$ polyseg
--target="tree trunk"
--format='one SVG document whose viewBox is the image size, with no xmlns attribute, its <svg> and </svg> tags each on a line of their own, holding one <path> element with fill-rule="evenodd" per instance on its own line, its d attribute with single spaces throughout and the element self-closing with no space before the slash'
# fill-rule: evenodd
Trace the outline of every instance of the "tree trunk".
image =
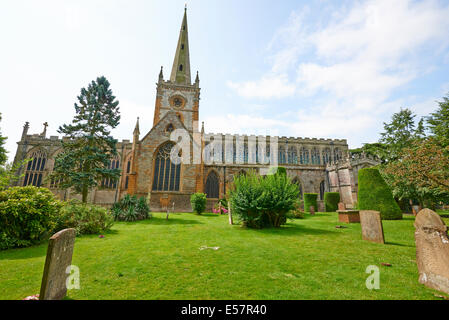
<svg viewBox="0 0 449 320">
<path fill-rule="evenodd" d="M 82 195 L 82 201 L 83 203 L 87 203 L 88 189 L 86 186 L 83 186 Z"/>
</svg>

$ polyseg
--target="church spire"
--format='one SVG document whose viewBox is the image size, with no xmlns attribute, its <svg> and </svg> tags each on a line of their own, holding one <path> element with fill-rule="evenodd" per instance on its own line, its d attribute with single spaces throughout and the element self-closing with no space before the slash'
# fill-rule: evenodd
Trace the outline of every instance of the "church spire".
<svg viewBox="0 0 449 320">
<path fill-rule="evenodd" d="M 185 10 L 180 32 L 179 38 L 176 51 L 171 74 L 170 79 L 171 82 L 179 84 L 185 84 L 190 85 L 191 83 L 190 65 L 189 52 L 188 34 L 187 19 L 187 7 Z"/>
</svg>

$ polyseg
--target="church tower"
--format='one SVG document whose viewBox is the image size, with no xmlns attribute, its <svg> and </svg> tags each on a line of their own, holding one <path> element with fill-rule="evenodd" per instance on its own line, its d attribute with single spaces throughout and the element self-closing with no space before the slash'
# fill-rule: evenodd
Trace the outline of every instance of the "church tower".
<svg viewBox="0 0 449 320">
<path fill-rule="evenodd" d="M 185 8 L 175 55 L 171 72 L 170 79 L 164 82 L 162 66 L 157 85 L 157 91 L 155 107 L 154 121 L 153 126 L 155 126 L 165 115 L 168 111 L 174 111 L 189 132 L 198 132 L 199 107 L 200 93 L 198 72 L 196 75 L 195 81 L 192 85 L 191 79 L 187 16 L 187 8 Z"/>
</svg>

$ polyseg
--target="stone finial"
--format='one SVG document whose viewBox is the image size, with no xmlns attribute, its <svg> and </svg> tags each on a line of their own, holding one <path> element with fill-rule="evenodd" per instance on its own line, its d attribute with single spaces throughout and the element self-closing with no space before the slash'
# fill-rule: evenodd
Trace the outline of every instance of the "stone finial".
<svg viewBox="0 0 449 320">
<path fill-rule="evenodd" d="M 137 117 L 137 119 L 134 131 L 133 130 L 133 135 L 136 136 L 136 135 L 138 136 L 140 135 L 139 122 L 139 117 Z"/>
<path fill-rule="evenodd" d="M 22 140 L 24 140 L 26 138 L 29 128 L 29 122 L 27 122 L 29 121 L 25 122 L 25 124 L 23 128 L 22 136 Z"/>
<path fill-rule="evenodd" d="M 48 124 L 49 123 L 45 122 L 43 124 L 44 128 L 43 132 L 39 135 L 43 137 L 44 137 L 45 139 L 46 135 Z"/>
<path fill-rule="evenodd" d="M 160 70 L 159 77 L 159 82 L 163 82 L 164 78 L 163 80 L 163 67 L 162 65 Z"/>
</svg>

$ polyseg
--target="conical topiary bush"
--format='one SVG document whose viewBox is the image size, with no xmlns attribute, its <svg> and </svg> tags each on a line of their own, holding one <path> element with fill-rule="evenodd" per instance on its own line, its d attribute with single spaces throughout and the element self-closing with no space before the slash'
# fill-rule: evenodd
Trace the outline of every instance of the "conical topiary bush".
<svg viewBox="0 0 449 320">
<path fill-rule="evenodd" d="M 382 219 L 387 220 L 395 220 L 402 219 L 402 213 L 399 206 L 393 197 L 391 190 L 382 177 L 378 169 L 372 168 L 366 168 L 358 171 L 358 210 L 375 210 L 381 212 Z"/>
</svg>

